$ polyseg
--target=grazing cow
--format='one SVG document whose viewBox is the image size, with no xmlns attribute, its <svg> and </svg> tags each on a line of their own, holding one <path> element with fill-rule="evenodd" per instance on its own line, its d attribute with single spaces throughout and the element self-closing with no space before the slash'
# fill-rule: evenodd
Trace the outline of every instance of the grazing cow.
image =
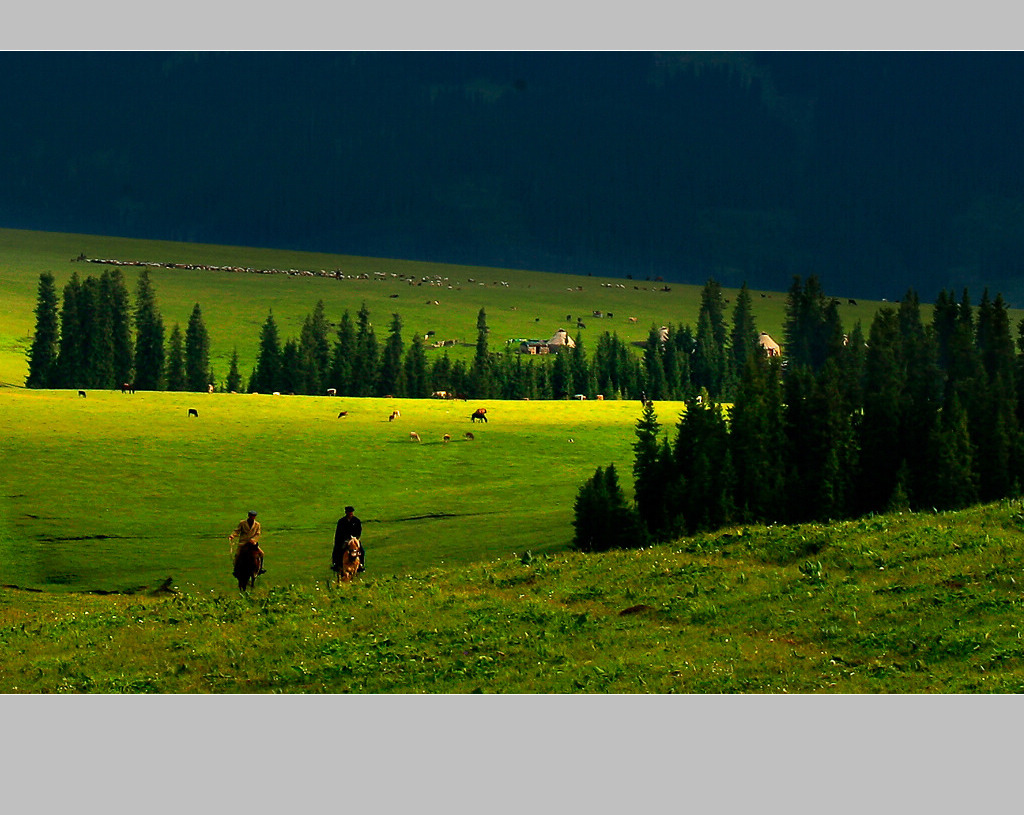
<svg viewBox="0 0 1024 815">
<path fill-rule="evenodd" d="M 338 418 L 342 418 L 347 416 L 349 412 L 345 411 L 341 411 L 338 415 Z"/>
<path fill-rule="evenodd" d="M 198 412 L 197 410 L 193 408 L 189 408 L 187 411 L 187 417 L 194 417 L 198 418 Z"/>
<path fill-rule="evenodd" d="M 82 398 L 86 398 L 86 392 L 83 390 L 78 390 L 78 396 Z"/>
<path fill-rule="evenodd" d="M 848 299 L 848 304 L 856 306 L 857 305 L 857 301 L 854 299 Z"/>
<path fill-rule="evenodd" d="M 628 318 L 628 322 L 631 323 L 637 323 L 638 319 L 637 317 L 633 316 L 632 316 Z"/>
<path fill-rule="evenodd" d="M 479 408 L 474 411 L 470 418 L 472 422 L 479 420 L 486 423 L 488 421 L 486 415 L 486 408 Z"/>
<path fill-rule="evenodd" d="M 134 385 L 131 383 L 122 383 L 121 387 L 121 391 L 123 394 L 127 393 L 134 394 L 135 392 Z"/>
<path fill-rule="evenodd" d="M 327 390 L 327 395 L 332 397 L 336 396 L 337 392 L 335 388 L 330 388 L 328 389 Z"/>
<path fill-rule="evenodd" d="M 447 443 L 451 441 L 451 436 L 447 433 L 443 435 L 442 439 L 443 443 Z"/>
<path fill-rule="evenodd" d="M 475 438 L 473 433 L 467 431 L 465 434 L 465 438 L 468 440 L 474 440 L 474 437 Z"/>
<path fill-rule="evenodd" d="M 413 431 L 411 432 L 410 433 L 410 440 L 413 441 L 419 442 L 421 440 L 420 437 L 417 432 Z"/>
<path fill-rule="evenodd" d="M 388 421 L 391 422 L 395 420 L 393 419 L 400 417 L 400 411 L 396 409 L 390 415 Z"/>
</svg>

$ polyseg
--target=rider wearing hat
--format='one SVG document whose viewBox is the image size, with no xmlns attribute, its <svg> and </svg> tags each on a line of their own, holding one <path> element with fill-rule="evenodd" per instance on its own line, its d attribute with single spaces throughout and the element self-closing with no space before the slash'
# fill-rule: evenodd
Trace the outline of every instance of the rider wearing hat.
<svg viewBox="0 0 1024 815">
<path fill-rule="evenodd" d="M 362 528 L 360 519 L 354 515 L 354 507 L 346 506 L 344 516 L 338 520 L 334 540 L 334 546 L 332 554 L 332 563 L 340 564 L 343 549 L 350 537 L 356 537 L 360 542 L 359 554 L 360 562 L 358 571 L 363 573 L 365 565 L 365 550 L 361 542 Z"/>
<path fill-rule="evenodd" d="M 233 565 L 237 565 L 238 557 L 244 545 L 251 542 L 256 545 L 258 561 L 260 565 L 259 574 L 266 573 L 262 566 L 264 554 L 263 550 L 259 547 L 259 539 L 261 532 L 261 524 L 256 520 L 257 512 L 250 510 L 246 519 L 241 520 L 233 533 L 229 536 L 230 548 Z M 235 538 L 239 539 L 236 546 Z"/>
</svg>

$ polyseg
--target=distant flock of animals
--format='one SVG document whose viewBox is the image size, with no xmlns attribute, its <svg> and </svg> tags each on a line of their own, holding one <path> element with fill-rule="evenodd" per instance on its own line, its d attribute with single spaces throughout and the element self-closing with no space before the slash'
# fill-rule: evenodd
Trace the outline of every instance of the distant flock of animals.
<svg viewBox="0 0 1024 815">
<path fill-rule="evenodd" d="M 481 421 L 487 423 L 487 408 L 476 408 L 470 416 L 471 422 Z M 133 383 L 124 383 L 119 387 L 123 394 L 135 394 L 135 389 Z M 401 417 L 400 409 L 395 409 L 388 415 L 388 422 L 392 422 Z M 199 418 L 198 408 L 187 408 L 186 418 Z M 421 436 L 413 430 L 410 434 L 410 441 L 421 442 Z M 466 431 L 463 438 L 468 441 L 472 441 L 476 438 L 472 432 Z M 442 435 L 442 443 L 449 443 L 452 437 L 448 432 Z M 78 390 L 76 395 L 80 398 L 87 398 L 86 390 Z M 339 411 L 337 419 L 348 417 L 348 411 Z M 448 394 L 440 391 L 434 397 L 441 398 L 448 398 Z M 335 389 L 328 389 L 328 395 L 335 395 Z M 274 393 L 275 397 L 281 393 Z"/>
</svg>

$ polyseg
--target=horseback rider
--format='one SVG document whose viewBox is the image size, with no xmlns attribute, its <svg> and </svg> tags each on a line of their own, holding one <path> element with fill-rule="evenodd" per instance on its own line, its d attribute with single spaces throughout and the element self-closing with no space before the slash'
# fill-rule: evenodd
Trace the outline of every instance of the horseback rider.
<svg viewBox="0 0 1024 815">
<path fill-rule="evenodd" d="M 354 515 L 354 507 L 346 506 L 344 516 L 338 520 L 334 540 L 334 545 L 332 555 L 332 563 L 340 567 L 343 549 L 350 537 L 355 537 L 360 541 L 359 554 L 359 563 L 358 572 L 363 572 L 365 568 L 365 550 L 362 543 L 362 527 L 360 519 Z"/>
<path fill-rule="evenodd" d="M 258 574 L 262 574 L 266 571 L 263 567 L 264 552 L 259 545 L 259 538 L 261 534 L 261 524 L 256 520 L 257 512 L 250 510 L 247 517 L 239 522 L 234 532 L 229 535 L 230 549 L 233 567 L 237 567 L 239 555 L 245 545 L 251 543 L 256 546 L 257 561 L 259 565 Z M 236 546 L 235 538 L 239 539 Z"/>
</svg>

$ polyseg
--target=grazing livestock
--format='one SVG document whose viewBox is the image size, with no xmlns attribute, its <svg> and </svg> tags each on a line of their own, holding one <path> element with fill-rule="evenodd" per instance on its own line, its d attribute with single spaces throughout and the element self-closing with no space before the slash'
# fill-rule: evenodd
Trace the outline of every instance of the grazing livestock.
<svg viewBox="0 0 1024 815">
<path fill-rule="evenodd" d="M 135 393 L 134 385 L 131 383 L 122 383 L 121 390 L 122 394 L 128 393 L 133 394 Z"/>
<path fill-rule="evenodd" d="M 193 408 L 189 408 L 187 411 L 187 417 L 194 417 L 198 418 L 198 412 L 197 410 Z"/>
<path fill-rule="evenodd" d="M 78 390 L 78 396 L 82 398 L 86 398 L 86 392 L 83 390 Z"/>
<path fill-rule="evenodd" d="M 857 305 L 857 301 L 854 299 L 848 299 L 848 304 L 856 306 Z"/>
<path fill-rule="evenodd" d="M 345 411 L 341 411 L 338 415 L 338 418 L 342 418 L 347 416 L 349 412 Z"/>
<path fill-rule="evenodd" d="M 475 438 L 473 433 L 467 431 L 464 435 L 467 440 L 471 440 L 471 442 Z"/>
<path fill-rule="evenodd" d="M 477 408 L 474 412 L 470 417 L 472 422 L 479 420 L 486 423 L 488 421 L 486 415 L 486 408 Z"/>
<path fill-rule="evenodd" d="M 450 434 L 445 434 L 443 435 L 442 440 L 443 443 L 447 443 L 450 442 L 451 438 Z"/>
<path fill-rule="evenodd" d="M 399 410 L 395 409 L 390 415 L 388 421 L 391 422 L 393 421 L 401 415 Z"/>
<path fill-rule="evenodd" d="M 411 432 L 410 433 L 410 439 L 411 441 L 420 442 L 420 437 L 417 432 L 413 431 Z"/>
<path fill-rule="evenodd" d="M 629 324 L 630 323 L 637 323 L 638 319 L 638 318 L 634 316 L 630 316 L 628 319 Z"/>
<path fill-rule="evenodd" d="M 328 388 L 326 392 L 328 396 L 336 396 L 337 392 L 335 388 Z"/>
</svg>

